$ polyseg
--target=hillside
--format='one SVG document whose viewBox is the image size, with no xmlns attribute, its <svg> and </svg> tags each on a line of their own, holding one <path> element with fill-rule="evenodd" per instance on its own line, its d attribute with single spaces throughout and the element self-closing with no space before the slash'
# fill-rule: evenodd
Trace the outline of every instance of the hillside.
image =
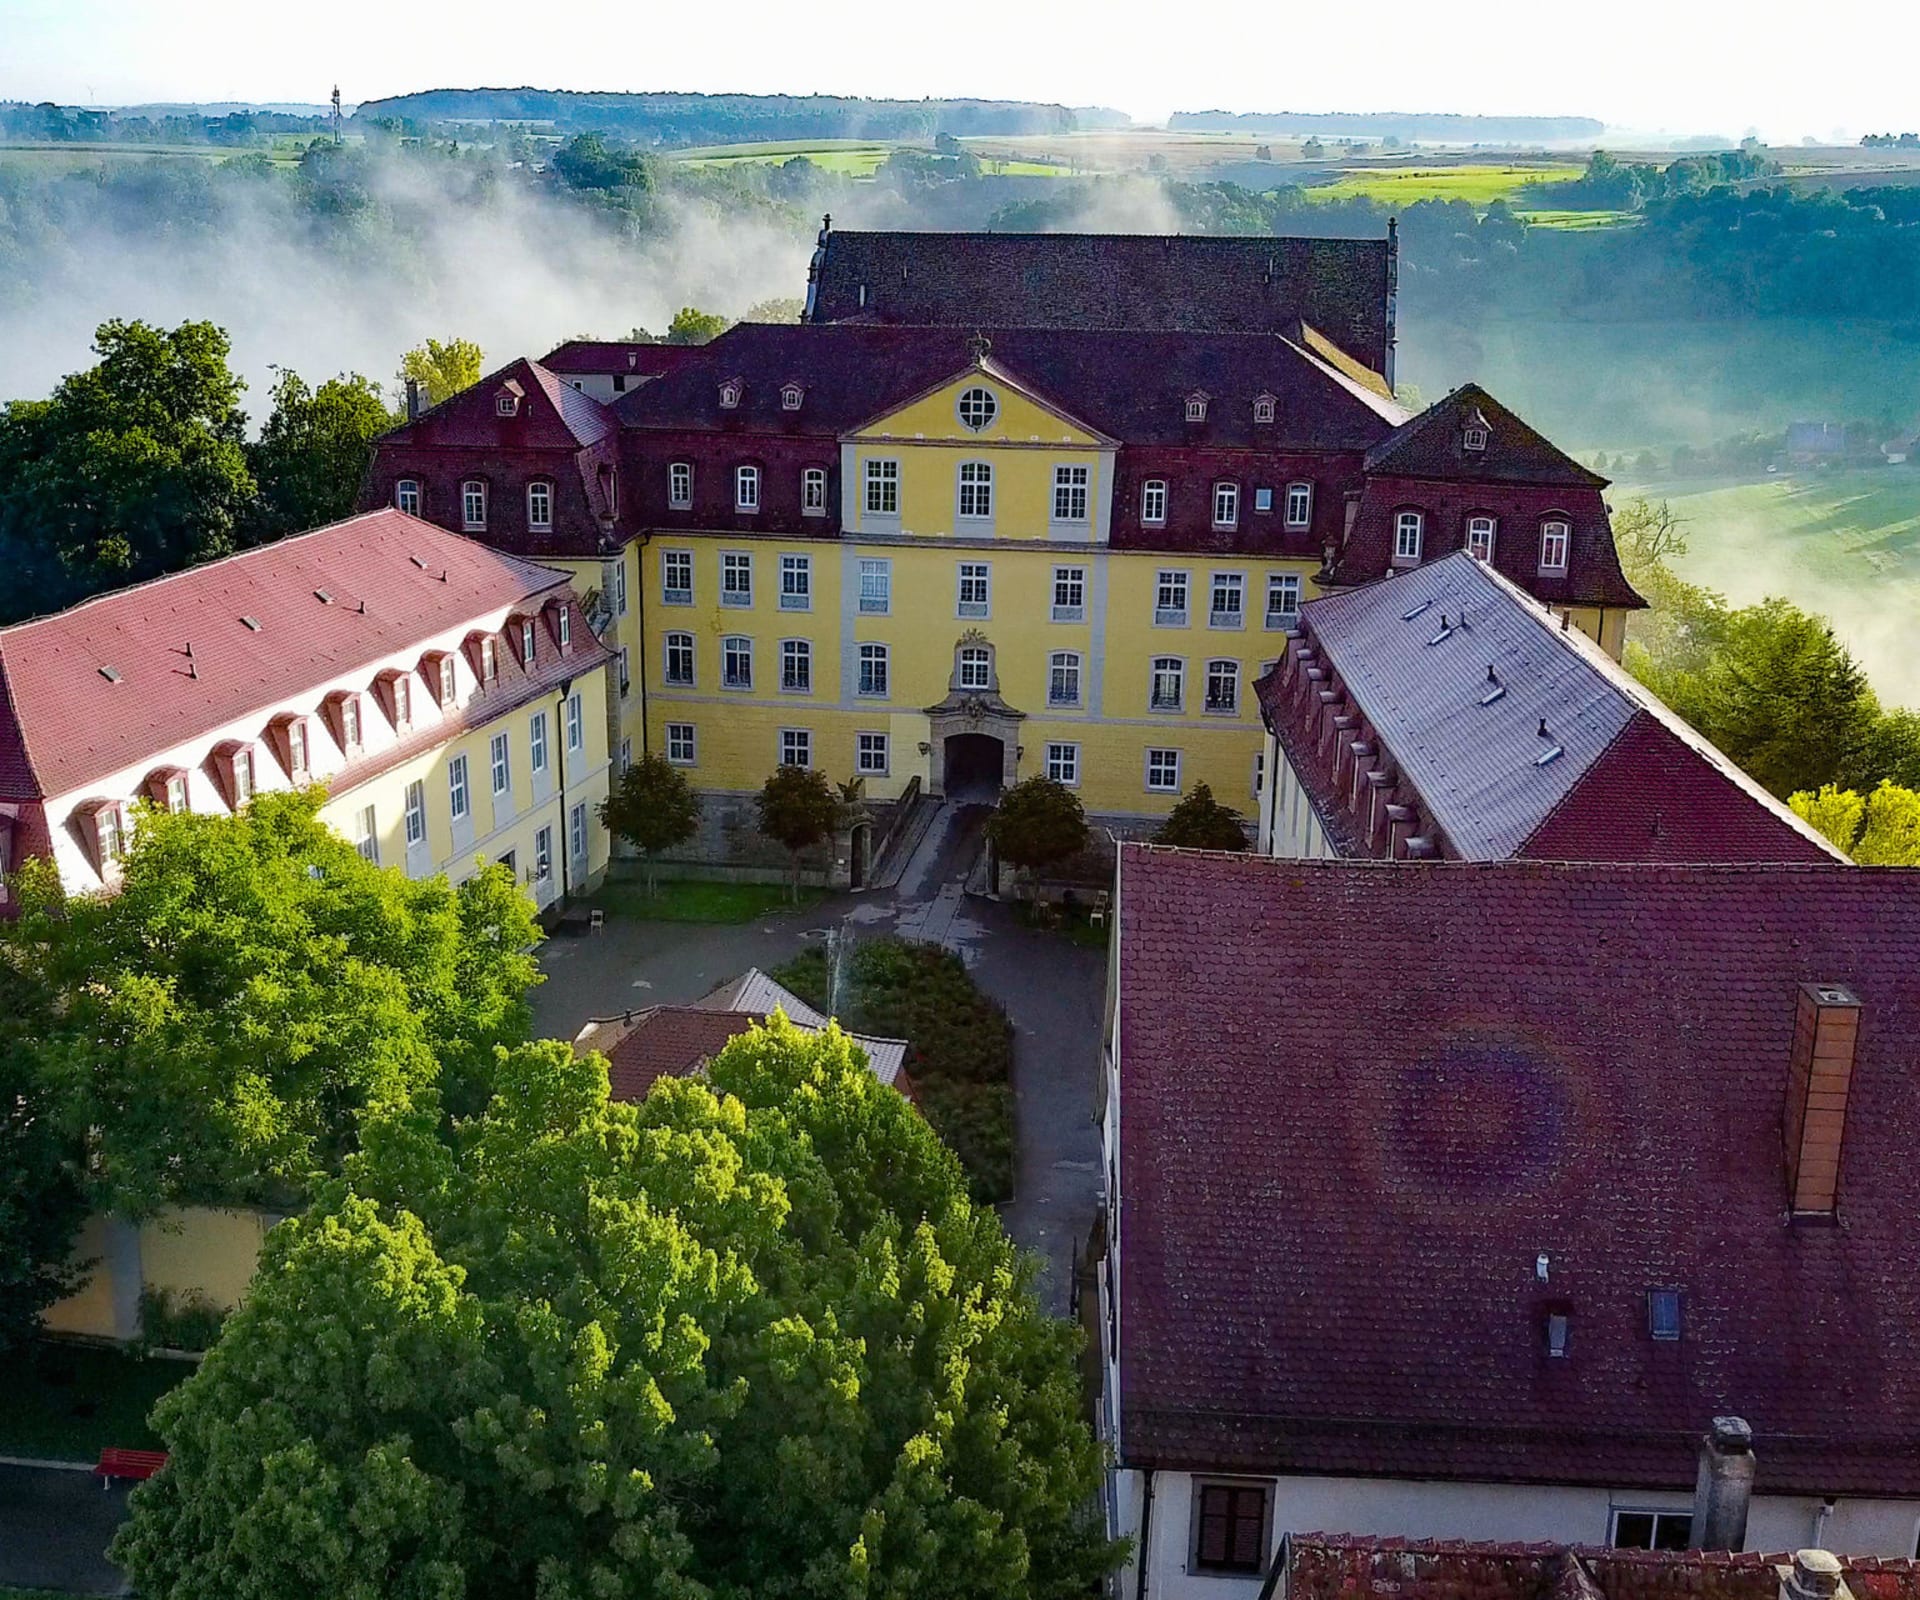
<svg viewBox="0 0 1920 1600">
<path fill-rule="evenodd" d="M 1076 114 L 1063 105 L 970 99 L 907 101 L 846 97 L 646 92 L 618 93 L 484 88 L 431 90 L 361 103 L 355 117 L 363 119 L 403 119 L 420 124 L 459 122 L 545 123 L 562 132 L 594 131 L 646 143 L 684 145 L 812 139 L 926 140 L 941 132 L 960 135 L 1056 134 L 1076 128 Z"/>
<path fill-rule="evenodd" d="M 1402 112 L 1335 113 L 1275 112 L 1244 113 L 1212 110 L 1174 113 L 1168 122 L 1169 130 L 1273 135 L 1310 134 L 1342 138 L 1394 138 L 1454 144 L 1494 143 L 1527 145 L 1555 141 L 1593 140 L 1603 132 L 1605 125 L 1596 119 L 1574 116 L 1498 116 Z"/>
</svg>

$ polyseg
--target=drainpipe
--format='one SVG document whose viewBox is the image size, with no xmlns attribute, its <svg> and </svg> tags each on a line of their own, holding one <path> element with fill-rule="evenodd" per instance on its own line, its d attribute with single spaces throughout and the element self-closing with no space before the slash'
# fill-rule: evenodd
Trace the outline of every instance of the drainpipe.
<svg viewBox="0 0 1920 1600">
<path fill-rule="evenodd" d="M 646 596 L 648 586 L 647 571 L 644 553 L 650 541 L 646 535 L 641 535 L 635 542 L 638 601 L 637 611 L 639 660 L 639 681 L 641 705 L 641 753 L 643 757 L 650 753 L 649 736 L 649 667 L 650 647 L 647 639 Z M 624 548 L 621 557 L 624 564 Z"/>
<path fill-rule="evenodd" d="M 557 852 L 560 866 L 560 903 L 564 904 L 570 893 L 569 876 L 570 837 L 566 798 L 567 794 L 565 768 L 567 749 L 567 728 L 566 709 L 573 679 L 568 676 L 560 685 L 555 730 L 555 753 L 559 811 L 559 836 Z"/>
<path fill-rule="evenodd" d="M 1148 1590 L 1148 1569 L 1154 1489 L 1154 1468 L 1148 1467 L 1145 1472 L 1139 1548 L 1137 1555 L 1137 1576 L 1135 1600 L 1147 1600 Z"/>
</svg>

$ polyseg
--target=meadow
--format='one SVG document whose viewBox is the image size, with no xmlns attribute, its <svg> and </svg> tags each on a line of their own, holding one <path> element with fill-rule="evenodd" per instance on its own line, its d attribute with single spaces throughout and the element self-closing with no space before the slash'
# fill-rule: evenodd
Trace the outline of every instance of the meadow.
<svg viewBox="0 0 1920 1600">
<path fill-rule="evenodd" d="M 819 140 L 815 141 L 783 141 L 692 147 L 673 153 L 673 160 L 698 168 L 718 168 L 749 164 L 780 164 L 799 156 L 825 169 L 858 177 L 870 177 L 897 147 L 889 142 L 849 140 Z"/>
<path fill-rule="evenodd" d="M 1531 163 L 1347 167 L 1334 182 L 1311 186 L 1308 197 L 1322 200 L 1371 199 L 1384 204 L 1402 206 L 1421 200 L 1465 200 L 1481 208 L 1497 200 L 1514 200 L 1525 186 L 1568 181 L 1582 176 L 1583 163 L 1541 162 Z"/>
</svg>

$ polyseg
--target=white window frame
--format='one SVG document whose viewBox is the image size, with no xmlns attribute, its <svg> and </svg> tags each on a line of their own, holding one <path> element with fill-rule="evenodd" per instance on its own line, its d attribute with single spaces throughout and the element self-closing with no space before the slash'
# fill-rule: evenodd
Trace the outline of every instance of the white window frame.
<svg viewBox="0 0 1920 1600">
<path fill-rule="evenodd" d="M 1156 572 L 1154 598 L 1154 625 L 1158 627 L 1185 627 L 1189 625 L 1191 594 L 1191 572 L 1185 569 L 1160 569 Z M 1177 606 L 1170 603 L 1176 593 L 1180 602 Z"/>
<path fill-rule="evenodd" d="M 807 516 L 825 516 L 827 512 L 828 478 L 825 468 L 809 467 L 802 471 L 802 515 Z"/>
<path fill-rule="evenodd" d="M 900 513 L 900 464 L 897 458 L 874 457 L 865 459 L 863 504 L 867 516 L 897 519 Z"/>
<path fill-rule="evenodd" d="M 305 721 L 301 718 L 294 718 L 286 724 L 289 777 L 295 783 L 303 782 L 310 774 L 310 756 Z"/>
<path fill-rule="evenodd" d="M 1051 621 L 1065 623 L 1079 623 L 1085 621 L 1087 568 L 1077 565 L 1056 565 L 1053 569 L 1053 596 L 1051 610 Z"/>
<path fill-rule="evenodd" d="M 1284 526 L 1291 530 L 1301 530 L 1311 527 L 1313 508 L 1313 484 L 1307 481 L 1294 481 L 1286 485 L 1285 496 Z"/>
<path fill-rule="evenodd" d="M 803 402 L 803 390 L 798 384 L 786 384 L 781 389 L 781 403 L 783 411 L 799 411 Z"/>
<path fill-rule="evenodd" d="M 751 552 L 723 551 L 720 556 L 721 587 L 720 602 L 723 607 L 748 610 L 753 604 L 753 558 Z"/>
<path fill-rule="evenodd" d="M 463 529 L 467 531 L 484 531 L 487 525 L 486 510 L 486 485 L 483 480 L 464 480 L 461 487 L 462 521 Z"/>
<path fill-rule="evenodd" d="M 169 814 L 185 814 L 188 809 L 188 789 L 187 780 L 184 774 L 175 772 L 165 779 L 165 794 L 164 805 Z"/>
<path fill-rule="evenodd" d="M 857 732 L 855 770 L 857 775 L 886 776 L 890 771 L 890 738 L 885 732 Z"/>
<path fill-rule="evenodd" d="M 1467 519 L 1466 538 L 1466 550 L 1477 559 L 1487 564 L 1492 562 L 1497 540 L 1497 518 L 1486 514 L 1473 514 Z M 1476 549 L 1476 544 L 1480 544 L 1484 547 Z"/>
<path fill-rule="evenodd" d="M 471 795 L 467 757 L 463 753 L 450 758 L 448 765 L 448 786 L 450 815 L 456 821 L 464 820 L 471 815 Z"/>
<path fill-rule="evenodd" d="M 662 603 L 666 605 L 689 605 L 693 603 L 694 581 L 694 553 L 689 549 L 666 549 L 661 552 Z M 672 582 L 677 568 L 684 570 L 686 581 L 684 587 L 676 587 Z"/>
<path fill-rule="evenodd" d="M 1061 463 L 1054 466 L 1050 521 L 1055 524 L 1082 525 L 1091 521 L 1091 468 L 1086 464 Z"/>
<path fill-rule="evenodd" d="M 427 837 L 424 780 L 415 780 L 407 785 L 404 794 L 404 839 L 408 847 L 422 845 Z"/>
<path fill-rule="evenodd" d="M 1274 490 L 1266 485 L 1255 488 L 1253 509 L 1256 514 L 1270 514 L 1273 508 L 1274 498 Z"/>
<path fill-rule="evenodd" d="M 569 841 L 574 861 L 584 863 L 588 860 L 587 805 L 583 802 L 572 806 L 569 818 Z"/>
<path fill-rule="evenodd" d="M 890 558 L 864 558 L 859 558 L 858 575 L 859 579 L 858 612 L 863 615 L 889 615 L 891 606 L 891 588 L 892 562 Z"/>
<path fill-rule="evenodd" d="M 858 644 L 856 693 L 862 696 L 885 699 L 890 693 L 890 648 L 883 643 L 869 641 Z"/>
<path fill-rule="evenodd" d="M 783 767 L 811 768 L 812 730 L 801 728 L 782 728 L 779 732 L 779 765 Z M 800 759 L 791 759 L 796 753 Z"/>
<path fill-rule="evenodd" d="M 783 694 L 811 695 L 813 691 L 812 672 L 812 646 L 810 640 L 789 638 L 780 641 L 780 689 Z"/>
<path fill-rule="evenodd" d="M 697 745 L 695 725 L 690 722 L 667 722 L 665 726 L 665 741 L 667 758 L 670 764 L 681 766 L 692 766 L 697 764 Z"/>
<path fill-rule="evenodd" d="M 1421 558 L 1424 541 L 1424 514 L 1417 510 L 1408 509 L 1395 512 L 1394 562 L 1418 562 Z"/>
<path fill-rule="evenodd" d="M 419 480 L 411 478 L 404 478 L 396 481 L 394 506 L 404 514 L 418 517 L 420 513 L 421 491 Z"/>
<path fill-rule="evenodd" d="M 528 525 L 531 531 L 550 531 L 553 525 L 553 485 L 545 480 L 532 480 L 526 485 Z"/>
<path fill-rule="evenodd" d="M 628 587 L 625 555 L 624 550 L 612 567 L 613 577 L 614 611 L 617 616 L 625 616 L 628 611 Z"/>
<path fill-rule="evenodd" d="M 1245 573 L 1236 571 L 1214 571 L 1210 575 L 1209 628 L 1239 631 L 1245 625 Z"/>
<path fill-rule="evenodd" d="M 1271 423 L 1275 420 L 1276 408 L 1275 397 L 1264 394 L 1256 397 L 1253 407 L 1253 419 L 1255 423 Z"/>
<path fill-rule="evenodd" d="M 1141 523 L 1148 526 L 1163 526 L 1167 520 L 1169 488 L 1167 480 L 1159 478 L 1152 478 L 1144 481 L 1142 488 L 1141 511 Z"/>
<path fill-rule="evenodd" d="M 691 463 L 682 461 L 670 463 L 668 467 L 668 505 L 670 509 L 684 510 L 691 508 L 693 493 L 693 467 Z"/>
<path fill-rule="evenodd" d="M 576 691 L 568 697 L 565 703 L 566 711 L 566 748 L 570 753 L 584 749 L 584 708 L 581 694 Z"/>
<path fill-rule="evenodd" d="M 1239 682 L 1240 676 L 1240 663 L 1236 660 L 1215 657 L 1206 663 L 1206 684 L 1204 708 L 1207 713 L 1220 716 L 1238 716 L 1240 708 Z"/>
<path fill-rule="evenodd" d="M 735 491 L 734 500 L 736 512 L 744 514 L 757 513 L 760 509 L 761 469 L 755 465 L 738 465 L 734 471 Z"/>
<path fill-rule="evenodd" d="M 983 645 L 965 645 L 958 651 L 956 680 L 958 688 L 964 691 L 990 692 L 993 680 L 993 657 L 991 647 Z M 978 681 L 971 681 L 977 668 Z"/>
<path fill-rule="evenodd" d="M 1079 786 L 1079 747 L 1077 743 L 1056 741 L 1047 743 L 1045 754 L 1045 773 L 1048 778 L 1070 788 Z"/>
<path fill-rule="evenodd" d="M 523 667 L 531 672 L 537 663 L 537 633 L 534 621 L 523 618 L 520 623 L 521 635 L 521 651 Z"/>
<path fill-rule="evenodd" d="M 1214 482 L 1212 492 L 1212 525 L 1215 530 L 1229 531 L 1237 528 L 1239 516 L 1240 486 L 1237 481 L 1222 480 Z"/>
<path fill-rule="evenodd" d="M 985 562 L 961 561 L 956 566 L 956 616 L 965 619 L 984 619 L 991 616 L 991 563 Z M 977 598 L 969 599 L 970 589 L 977 589 Z"/>
<path fill-rule="evenodd" d="M 544 709 L 535 711 L 529 720 L 530 771 L 535 774 L 545 772 L 548 768 L 548 744 L 547 715 Z"/>
<path fill-rule="evenodd" d="M 457 668 L 454 654 L 448 651 L 439 659 L 436 703 L 444 709 L 451 706 L 457 698 Z"/>
<path fill-rule="evenodd" d="M 780 557 L 780 583 L 779 608 L 784 611 L 806 612 L 811 610 L 811 557 L 804 554 L 783 553 Z"/>
<path fill-rule="evenodd" d="M 233 752 L 230 763 L 236 807 L 250 800 L 256 791 L 256 779 L 252 746 L 243 745 Z"/>
<path fill-rule="evenodd" d="M 1471 424 L 1463 430 L 1462 443 L 1464 451 L 1478 453 L 1486 450 L 1489 439 L 1489 433 L 1487 429 Z"/>
<path fill-rule="evenodd" d="M 689 630 L 671 630 L 664 635 L 663 686 L 675 688 L 693 688 L 697 682 L 697 658 L 694 633 Z M 676 657 L 683 659 L 685 671 L 676 671 Z"/>
<path fill-rule="evenodd" d="M 545 883 L 551 881 L 553 866 L 553 827 L 549 824 L 536 829 L 534 845 L 534 882 Z"/>
<path fill-rule="evenodd" d="M 1159 714 L 1179 714 L 1184 708 L 1185 659 L 1176 657 L 1158 656 L 1153 658 L 1150 665 L 1149 710 Z"/>
<path fill-rule="evenodd" d="M 1205 420 L 1208 402 L 1205 396 L 1194 395 L 1187 398 L 1185 402 L 1185 417 L 1188 422 L 1200 422 Z"/>
<path fill-rule="evenodd" d="M 1063 650 L 1050 652 L 1048 666 L 1047 703 L 1050 708 L 1078 708 L 1082 703 L 1082 657 L 1079 651 Z"/>
<path fill-rule="evenodd" d="M 483 687 L 496 684 L 498 680 L 498 652 L 496 640 L 490 635 L 479 640 L 479 651 L 481 659 L 480 679 Z M 343 702 L 343 726 L 346 720 L 346 708 L 354 702 L 350 699 Z M 358 721 L 356 713 L 350 726 L 357 732 Z"/>
<path fill-rule="evenodd" d="M 1571 522 L 1564 517 L 1548 517 L 1541 521 L 1539 571 L 1543 574 L 1563 574 L 1568 570 L 1571 546 Z M 1552 558 L 1557 551 L 1557 560 Z"/>
<path fill-rule="evenodd" d="M 990 389 L 980 385 L 971 385 L 960 392 L 956 400 L 956 415 L 962 426 L 972 433 L 983 433 L 997 419 L 1000 409 L 997 397 Z"/>
<path fill-rule="evenodd" d="M 502 731 L 493 735 L 490 740 L 490 775 L 492 796 L 498 797 L 511 789 L 511 766 L 508 732 Z"/>
<path fill-rule="evenodd" d="M 569 606 L 563 602 L 556 609 L 557 632 L 558 644 L 563 654 L 570 650 L 571 642 L 571 611 Z"/>
<path fill-rule="evenodd" d="M 501 394 L 496 396 L 496 417 L 513 417 L 517 415 L 518 409 L 518 398 L 510 394 Z"/>
<path fill-rule="evenodd" d="M 1180 775 L 1182 763 L 1182 753 L 1178 748 L 1150 747 L 1145 751 L 1144 782 L 1148 793 L 1180 794 Z M 1171 781 L 1156 783 L 1153 778 L 1157 767 L 1164 771 L 1166 767 L 1165 761 L 1155 760 L 1163 757 L 1171 757 Z"/>
<path fill-rule="evenodd" d="M 753 641 L 749 635 L 725 635 L 721 642 L 721 659 L 722 665 L 721 688 L 734 692 L 751 692 L 753 687 Z M 744 662 L 745 669 L 744 676 L 736 675 L 733 670 L 735 662 Z"/>
<path fill-rule="evenodd" d="M 959 463 L 956 473 L 956 520 L 963 522 L 989 522 L 994 517 L 994 470 L 990 461 L 968 460 Z"/>
<path fill-rule="evenodd" d="M 1658 1549 L 1659 1525 L 1662 1519 L 1684 1520 L 1691 1523 L 1692 1511 L 1690 1507 L 1654 1507 L 1627 1505 L 1617 1505 L 1609 1508 L 1607 1537 L 1609 1548 Z M 1619 1534 L 1618 1523 L 1622 1515 L 1645 1516 L 1653 1519 L 1648 1546 L 1623 1546 L 1618 1543 Z"/>
<path fill-rule="evenodd" d="M 1298 619 L 1303 581 L 1298 573 L 1268 573 L 1265 619 L 1267 629 L 1290 629 Z M 1276 600 L 1290 599 L 1290 604 L 1276 605 Z"/>
<path fill-rule="evenodd" d="M 616 656 L 617 683 L 619 697 L 623 700 L 630 697 L 632 685 L 630 665 L 630 647 L 622 644 L 618 649 Z"/>
</svg>

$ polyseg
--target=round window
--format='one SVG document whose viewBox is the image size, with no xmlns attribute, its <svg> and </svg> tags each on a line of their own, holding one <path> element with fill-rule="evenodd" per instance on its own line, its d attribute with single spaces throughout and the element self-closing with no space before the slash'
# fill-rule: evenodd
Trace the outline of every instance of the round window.
<svg viewBox="0 0 1920 1600">
<path fill-rule="evenodd" d="M 991 391 L 982 387 L 973 387 L 964 391 L 959 397 L 958 412 L 962 424 L 971 431 L 981 432 L 994 421 L 998 412 L 997 400 Z"/>
</svg>

